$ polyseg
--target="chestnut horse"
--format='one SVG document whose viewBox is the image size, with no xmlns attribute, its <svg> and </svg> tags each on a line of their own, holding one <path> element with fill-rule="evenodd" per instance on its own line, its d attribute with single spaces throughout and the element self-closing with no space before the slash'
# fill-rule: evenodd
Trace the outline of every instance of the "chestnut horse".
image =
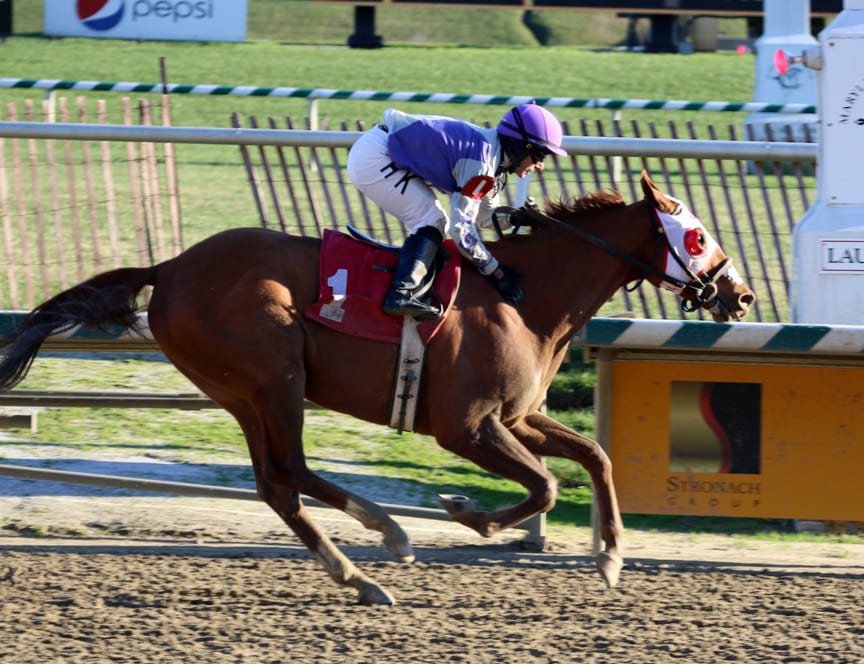
<svg viewBox="0 0 864 664">
<path fill-rule="evenodd" d="M 601 192 L 566 203 L 547 203 L 544 214 L 526 209 L 520 216 L 532 232 L 507 236 L 489 244 L 494 256 L 521 273 L 526 299 L 517 308 L 507 304 L 477 271 L 465 268 L 454 306 L 429 344 L 414 429 L 435 439 L 444 448 L 497 475 L 522 484 L 529 495 L 517 505 L 479 512 L 470 502 L 441 500 L 452 518 L 486 537 L 554 507 L 558 483 L 537 457 L 554 456 L 574 460 L 586 468 L 592 479 L 603 547 L 595 560 L 608 586 L 616 585 L 622 566 L 622 526 L 608 456 L 595 441 L 565 427 L 539 411 L 544 397 L 576 331 L 621 287 L 640 279 L 677 292 L 685 309 L 705 308 L 717 322 L 740 320 L 756 298 L 702 224 L 681 203 L 661 192 L 642 172 L 643 200 L 627 205 L 617 193 Z M 23 378 L 46 337 L 78 325 L 135 327 L 138 293 L 153 285 L 148 311 L 150 329 L 162 351 L 184 375 L 237 419 L 248 444 L 259 495 L 287 524 L 337 583 L 355 588 L 362 604 L 394 603 L 390 594 L 358 570 L 311 519 L 301 500 L 301 493 L 340 509 L 382 535 L 385 548 L 399 560 L 409 562 L 415 557 L 406 534 L 381 507 L 321 478 L 307 467 L 302 444 L 304 400 L 375 423 L 387 424 L 398 346 L 344 335 L 303 317 L 303 310 L 317 300 L 320 240 L 255 228 L 222 231 L 157 266 L 107 271 L 59 294 L 34 309 L 6 343 L 0 370 L 0 390 L 11 388 Z"/>
</svg>

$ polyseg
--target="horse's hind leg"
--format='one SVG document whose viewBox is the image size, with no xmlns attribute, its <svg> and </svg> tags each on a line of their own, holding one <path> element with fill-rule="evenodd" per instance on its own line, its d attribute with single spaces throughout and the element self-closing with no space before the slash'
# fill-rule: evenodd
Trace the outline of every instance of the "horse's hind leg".
<svg viewBox="0 0 864 664">
<path fill-rule="evenodd" d="M 182 372 L 212 398 L 222 405 L 237 421 L 246 437 L 259 495 L 282 519 L 299 538 L 337 584 L 353 587 L 358 591 L 358 601 L 363 604 L 395 604 L 394 599 L 387 591 L 360 572 L 353 564 L 314 523 L 302 503 L 299 491 L 291 486 L 279 470 L 282 464 L 274 463 L 272 458 L 273 448 L 266 422 L 261 419 L 251 404 L 230 395 L 200 376 L 181 368 Z M 289 467 L 298 464 L 306 468 L 299 442 L 294 453 L 288 452 L 282 462 Z M 285 407 L 286 411 L 293 410 L 302 427 L 303 401 L 301 397 L 299 410 Z M 400 528 L 393 521 L 393 526 L 405 537 Z"/>
<path fill-rule="evenodd" d="M 358 592 L 358 601 L 363 604 L 394 604 L 395 600 L 387 591 L 360 572 L 356 567 L 312 520 L 302 503 L 299 492 L 271 479 L 271 467 L 262 451 L 267 449 L 267 433 L 254 410 L 243 404 L 235 404 L 227 408 L 237 420 L 246 437 L 255 474 L 259 495 L 283 520 L 298 537 L 336 583 L 355 588 Z"/>
<path fill-rule="evenodd" d="M 302 432 L 304 408 L 304 398 L 302 394 L 290 394 L 292 390 L 283 385 L 275 390 L 260 390 L 255 405 L 259 418 L 267 432 L 266 445 L 260 447 L 266 450 L 262 459 L 262 472 L 269 482 L 286 486 L 338 509 L 355 518 L 368 529 L 383 533 L 384 547 L 400 562 L 413 562 L 414 554 L 409 540 L 403 529 L 377 504 L 325 480 L 307 467 L 302 448 Z M 272 391 L 275 396 L 268 398 L 267 391 Z"/>
<path fill-rule="evenodd" d="M 290 528 L 300 539 L 336 583 L 355 588 L 358 593 L 358 602 L 365 605 L 382 604 L 392 605 L 396 602 L 390 593 L 360 572 L 356 567 L 312 520 L 303 505 L 297 492 L 266 483 L 263 486 L 263 498 L 280 516 Z"/>
<path fill-rule="evenodd" d="M 525 417 L 524 423 L 514 428 L 512 432 L 528 450 L 539 456 L 553 456 L 571 459 L 581 464 L 591 476 L 595 499 L 599 514 L 600 536 L 605 545 L 604 550 L 598 552 L 596 558 L 598 569 L 610 587 L 616 586 L 623 564 L 623 551 L 621 543 L 623 528 L 612 477 L 612 467 L 608 456 L 598 443 L 568 428 L 554 420 L 538 412 Z"/>
<path fill-rule="evenodd" d="M 400 562 L 413 562 L 414 554 L 408 536 L 395 520 L 377 504 L 325 480 L 308 469 L 302 449 L 302 435 L 305 401 L 303 384 L 305 376 L 302 370 L 294 371 L 292 380 L 279 380 L 276 384 L 260 390 L 253 404 L 240 400 L 197 373 L 189 370 L 175 362 L 177 368 L 202 390 L 233 415 L 243 429 L 259 483 L 268 459 L 276 460 L 270 464 L 276 482 L 285 481 L 294 489 L 342 511 L 356 519 L 367 529 L 382 533 L 384 548 Z M 285 479 L 277 479 L 281 472 L 285 472 Z"/>
</svg>

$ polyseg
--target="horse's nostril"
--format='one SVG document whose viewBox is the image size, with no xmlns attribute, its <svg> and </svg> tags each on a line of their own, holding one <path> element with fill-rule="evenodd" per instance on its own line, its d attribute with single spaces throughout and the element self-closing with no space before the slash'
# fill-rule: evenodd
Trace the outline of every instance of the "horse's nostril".
<svg viewBox="0 0 864 664">
<path fill-rule="evenodd" d="M 743 294 L 738 298 L 740 306 L 744 307 L 748 307 L 752 306 L 756 299 L 755 294 L 751 293 Z"/>
</svg>

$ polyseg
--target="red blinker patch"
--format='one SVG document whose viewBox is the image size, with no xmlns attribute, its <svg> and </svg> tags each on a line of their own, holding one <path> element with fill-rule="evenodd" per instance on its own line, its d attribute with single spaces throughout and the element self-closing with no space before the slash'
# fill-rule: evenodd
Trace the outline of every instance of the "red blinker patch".
<svg viewBox="0 0 864 664">
<path fill-rule="evenodd" d="M 686 250 L 692 257 L 697 257 L 705 253 L 705 246 L 704 235 L 700 229 L 693 228 L 685 231 L 683 243 Z"/>
</svg>

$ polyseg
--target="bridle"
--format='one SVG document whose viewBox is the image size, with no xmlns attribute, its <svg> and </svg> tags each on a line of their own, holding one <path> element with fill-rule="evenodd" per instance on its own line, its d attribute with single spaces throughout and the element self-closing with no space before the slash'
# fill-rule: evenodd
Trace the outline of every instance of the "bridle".
<svg viewBox="0 0 864 664">
<path fill-rule="evenodd" d="M 634 290 L 644 278 L 654 279 L 679 295 L 683 312 L 694 312 L 703 307 L 726 306 L 718 299 L 719 291 L 715 281 L 727 273 L 732 266 L 732 259 L 728 256 L 712 269 L 697 275 L 685 262 L 671 244 L 654 208 L 647 201 L 643 201 L 649 208 L 649 213 L 657 234 L 654 259 L 649 263 L 582 229 L 546 215 L 535 207 L 529 206 L 521 208 L 529 217 L 541 223 L 554 226 L 569 233 L 640 270 L 644 275 L 629 290 Z M 667 273 L 656 265 L 664 250 L 668 251 L 690 280 L 685 281 Z M 514 232 L 519 228 L 515 225 Z"/>
</svg>

